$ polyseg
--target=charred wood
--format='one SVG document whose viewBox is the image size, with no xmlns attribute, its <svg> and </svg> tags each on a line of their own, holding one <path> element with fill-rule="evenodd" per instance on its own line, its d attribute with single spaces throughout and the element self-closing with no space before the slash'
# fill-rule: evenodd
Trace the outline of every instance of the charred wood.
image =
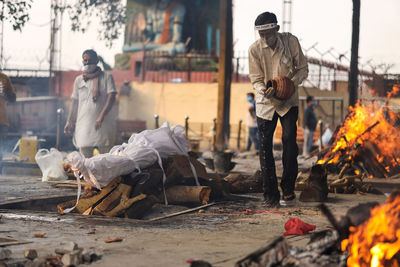
<svg viewBox="0 0 400 267">
<path fill-rule="evenodd" d="M 305 202 L 322 202 L 327 200 L 328 192 L 327 177 L 327 173 L 325 167 L 317 164 L 312 167 L 309 177 L 305 183 L 305 188 L 300 195 L 299 200 Z"/>
</svg>

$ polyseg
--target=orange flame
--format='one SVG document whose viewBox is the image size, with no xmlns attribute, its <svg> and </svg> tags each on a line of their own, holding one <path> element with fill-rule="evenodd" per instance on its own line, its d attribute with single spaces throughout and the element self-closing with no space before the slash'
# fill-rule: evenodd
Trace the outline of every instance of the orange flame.
<svg viewBox="0 0 400 267">
<path fill-rule="evenodd" d="M 367 140 L 378 148 L 380 154 L 375 155 L 379 163 L 390 163 L 390 167 L 384 166 L 389 173 L 395 166 L 399 166 L 397 159 L 400 158 L 400 150 L 397 148 L 400 143 L 400 128 L 394 126 L 396 122 L 400 121 L 400 115 L 390 110 L 385 106 L 381 106 L 377 103 L 373 103 L 368 105 L 358 102 L 355 106 L 349 108 L 350 113 L 337 133 L 336 138 L 331 150 L 325 155 L 323 159 L 318 161 L 318 164 L 331 163 L 337 163 L 342 156 L 349 154 L 346 159 L 351 160 L 349 152 L 354 146 L 364 144 Z M 400 90 L 400 86 L 394 86 L 392 91 L 388 93 L 388 99 L 397 94 Z M 373 123 L 378 123 L 375 127 Z M 373 129 L 369 129 L 373 125 Z"/>
<path fill-rule="evenodd" d="M 370 211 L 370 219 L 356 227 L 350 227 L 350 234 L 349 238 L 342 241 L 342 251 L 348 250 L 349 255 L 347 262 L 347 266 L 354 266 L 361 267 L 368 266 L 375 267 L 394 266 L 398 267 L 399 265 L 396 259 L 392 258 L 400 251 L 400 194 L 396 194 L 393 196 L 389 197 L 385 205 L 377 206 Z"/>
<path fill-rule="evenodd" d="M 387 99 L 389 99 L 394 96 L 398 95 L 398 94 L 400 90 L 400 85 L 394 85 L 391 91 L 387 93 Z"/>
</svg>

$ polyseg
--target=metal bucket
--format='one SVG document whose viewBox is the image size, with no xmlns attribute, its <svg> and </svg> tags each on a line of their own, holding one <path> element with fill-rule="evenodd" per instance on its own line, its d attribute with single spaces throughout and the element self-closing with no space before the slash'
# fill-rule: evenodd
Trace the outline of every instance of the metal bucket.
<svg viewBox="0 0 400 267">
<path fill-rule="evenodd" d="M 215 171 L 216 171 L 223 174 L 227 173 L 233 168 L 235 164 L 231 161 L 233 156 L 233 152 L 227 152 L 215 151 L 213 154 L 213 158 Z"/>
</svg>

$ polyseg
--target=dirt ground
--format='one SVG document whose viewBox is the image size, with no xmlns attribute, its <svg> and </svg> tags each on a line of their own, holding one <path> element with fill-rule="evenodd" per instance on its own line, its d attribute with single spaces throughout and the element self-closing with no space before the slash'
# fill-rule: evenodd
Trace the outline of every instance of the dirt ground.
<svg viewBox="0 0 400 267">
<path fill-rule="evenodd" d="M 144 223 L 137 220 L 114 218 L 89 217 L 73 214 L 61 216 L 56 213 L 9 210 L 1 210 L 0 235 L 29 242 L 25 244 L 7 246 L 12 252 L 12 258 L 23 258 L 24 249 L 35 248 L 40 256 L 53 255 L 56 248 L 61 248 L 69 241 L 73 241 L 83 248 L 95 247 L 101 252 L 102 258 L 90 265 L 97 266 L 188 266 L 186 259 L 200 259 L 208 261 L 214 266 L 234 266 L 235 262 L 257 249 L 264 246 L 284 233 L 284 224 L 289 218 L 296 217 L 308 223 L 315 224 L 319 231 L 331 226 L 314 203 L 297 202 L 293 207 L 285 207 L 275 210 L 282 213 L 271 213 L 249 214 L 244 212 L 245 209 L 258 210 L 265 210 L 261 201 L 262 194 L 249 194 L 246 199 L 218 203 L 199 212 L 195 212 L 150 223 Z M 0 201 L 21 198 L 29 198 L 46 195 L 68 195 L 75 194 L 75 190 L 54 188 L 47 184 L 41 182 L 39 177 L 3 175 L 0 178 Z M 329 194 L 328 205 L 337 217 L 345 214 L 348 208 L 363 202 L 374 201 L 385 202 L 386 195 Z M 247 155 L 233 160 L 238 163 L 233 171 L 248 174 L 252 173 L 259 167 L 256 155 Z M 157 217 L 187 208 L 180 206 L 169 206 L 157 205 L 150 216 Z M 399 185 L 398 181 L 382 181 L 376 181 L 383 191 L 389 192 Z M 288 238 L 291 245 L 304 246 L 310 237 L 306 236 L 292 236 Z M 300 169 L 312 165 L 312 161 L 299 159 Z M 122 242 L 105 244 L 105 238 L 122 238 Z M 33 238 L 34 233 L 46 233 L 45 238 Z"/>
</svg>

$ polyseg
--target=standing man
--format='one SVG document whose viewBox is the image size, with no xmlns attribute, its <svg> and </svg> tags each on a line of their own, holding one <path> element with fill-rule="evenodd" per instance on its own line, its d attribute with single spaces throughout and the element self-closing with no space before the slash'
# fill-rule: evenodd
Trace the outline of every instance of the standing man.
<svg viewBox="0 0 400 267">
<path fill-rule="evenodd" d="M 16 100 L 16 95 L 10 80 L 8 76 L 2 72 L 0 72 L 0 161 L 2 161 L 3 152 L 5 148 L 4 145 L 5 140 L 7 135 L 9 123 L 7 114 L 6 107 L 7 102 L 15 102 Z"/>
<path fill-rule="evenodd" d="M 249 49 L 249 70 L 251 83 L 256 91 L 256 111 L 260 143 L 260 164 L 263 177 L 264 199 L 266 207 L 274 207 L 279 205 L 280 198 L 273 154 L 273 137 L 278 118 L 282 126 L 282 135 L 283 153 L 282 157 L 283 165 L 283 173 L 281 183 L 281 187 L 284 201 L 289 201 L 295 199 L 294 189 L 298 171 L 298 165 L 297 161 L 298 151 L 296 140 L 297 133 L 298 105 L 298 85 L 308 76 L 308 68 L 307 61 L 302 52 L 298 39 L 290 33 L 279 33 L 276 15 L 268 12 L 264 12 L 257 17 L 255 21 L 255 30 L 260 37 L 257 41 L 252 44 Z M 271 87 L 266 89 L 267 81 L 278 76 L 285 76 L 291 79 L 295 87 L 295 92 L 291 97 L 285 100 L 279 100 L 274 97 L 275 89 Z"/>
<path fill-rule="evenodd" d="M 313 143 L 313 138 L 317 123 L 317 119 L 313 109 L 313 97 L 309 95 L 306 99 L 306 105 L 307 105 L 304 111 L 303 118 L 303 128 L 304 138 L 303 151 L 303 155 L 304 157 L 308 157 L 312 147 Z"/>
<path fill-rule="evenodd" d="M 257 152 L 259 149 L 258 129 L 257 125 L 256 112 L 256 107 L 255 96 L 253 93 L 249 92 L 248 94 L 247 92 L 247 100 L 250 104 L 249 105 L 246 121 L 248 128 L 248 136 L 247 151 L 251 151 L 250 150 L 252 143 L 254 143 L 254 147 Z"/>
<path fill-rule="evenodd" d="M 93 148 L 98 147 L 100 153 L 107 153 L 113 146 L 115 141 L 117 112 L 115 105 L 116 90 L 113 77 L 112 75 L 101 70 L 97 65 L 99 61 L 96 51 L 90 49 L 84 51 L 82 55 L 84 72 L 75 79 L 72 97 L 72 104 L 64 130 L 65 133 L 69 135 L 73 133 L 73 143 L 87 159 L 93 155 Z"/>
</svg>

